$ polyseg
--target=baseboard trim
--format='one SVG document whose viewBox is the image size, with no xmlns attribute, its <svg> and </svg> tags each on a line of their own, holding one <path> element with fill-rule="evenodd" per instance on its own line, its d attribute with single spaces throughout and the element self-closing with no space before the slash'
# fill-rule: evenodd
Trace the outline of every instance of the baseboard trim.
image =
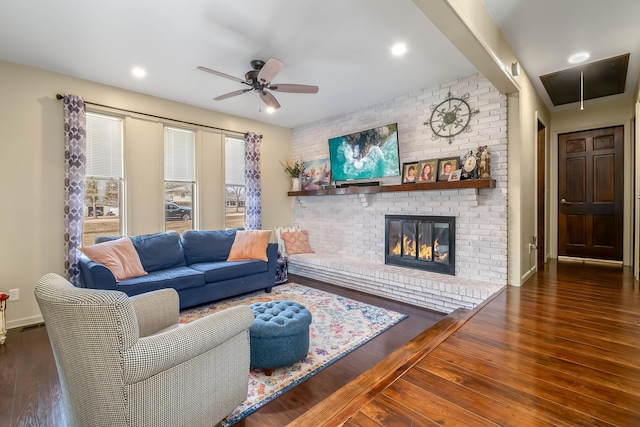
<svg viewBox="0 0 640 427">
<path fill-rule="evenodd" d="M 10 321 L 7 321 L 6 325 L 7 329 L 19 328 L 36 324 L 39 324 L 44 322 L 42 315 L 33 316 L 14 320 Z"/>
<path fill-rule="evenodd" d="M 623 262 L 621 261 L 607 260 L 599 259 L 585 258 L 565 256 L 558 256 L 558 261 L 584 263 L 605 264 L 623 266 Z"/>
<path fill-rule="evenodd" d="M 536 273 L 537 269 L 537 266 L 534 266 L 521 277 L 521 284 L 523 284 Z"/>
</svg>

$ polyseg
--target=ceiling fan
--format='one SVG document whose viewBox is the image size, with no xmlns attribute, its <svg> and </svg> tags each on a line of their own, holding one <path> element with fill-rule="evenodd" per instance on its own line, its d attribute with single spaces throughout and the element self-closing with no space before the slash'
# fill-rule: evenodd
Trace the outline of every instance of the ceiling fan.
<svg viewBox="0 0 640 427">
<path fill-rule="evenodd" d="M 232 80 L 236 81 L 250 87 L 235 91 L 215 97 L 214 100 L 223 100 L 252 91 L 258 93 L 263 102 L 269 107 L 276 109 L 281 107 L 275 96 L 268 91 L 295 93 L 317 93 L 319 89 L 318 86 L 295 84 L 280 84 L 272 83 L 272 79 L 279 73 L 283 66 L 283 62 L 275 58 L 270 58 L 266 62 L 261 60 L 253 60 L 250 62 L 252 69 L 245 74 L 245 80 L 202 66 L 196 67 L 200 70 Z"/>
</svg>

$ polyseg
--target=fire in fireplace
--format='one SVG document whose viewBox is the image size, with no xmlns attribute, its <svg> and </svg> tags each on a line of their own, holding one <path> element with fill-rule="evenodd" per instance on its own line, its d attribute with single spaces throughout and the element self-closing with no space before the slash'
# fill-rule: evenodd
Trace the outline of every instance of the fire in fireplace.
<svg viewBox="0 0 640 427">
<path fill-rule="evenodd" d="M 385 215 L 385 263 L 447 274 L 455 275 L 455 217 L 444 216 Z"/>
</svg>

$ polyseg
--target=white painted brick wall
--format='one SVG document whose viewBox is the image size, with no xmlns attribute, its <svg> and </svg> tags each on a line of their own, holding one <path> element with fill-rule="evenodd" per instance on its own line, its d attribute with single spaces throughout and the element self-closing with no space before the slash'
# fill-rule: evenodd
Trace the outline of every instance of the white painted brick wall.
<svg viewBox="0 0 640 427">
<path fill-rule="evenodd" d="M 293 154 L 296 159 L 310 160 L 328 158 L 328 138 L 391 123 L 398 122 L 400 158 L 401 163 L 433 158 L 460 156 L 481 145 L 489 145 L 491 152 L 491 175 L 496 181 L 496 189 L 482 189 L 477 193 L 473 189 L 380 193 L 366 196 L 367 206 L 362 205 L 361 196 L 355 195 L 297 197 L 293 212 L 294 224 L 308 230 L 311 247 L 318 253 L 343 257 L 348 264 L 356 264 L 360 261 L 374 264 L 376 269 L 384 272 L 390 268 L 384 264 L 384 218 L 385 214 L 456 215 L 456 276 L 441 277 L 442 283 L 477 281 L 502 286 L 507 284 L 507 99 L 481 76 L 477 74 L 465 78 L 446 82 L 436 87 L 397 97 L 355 112 L 293 128 Z M 423 124 L 431 115 L 430 107 L 436 105 L 446 98 L 448 91 L 457 96 L 469 95 L 468 101 L 472 110 L 479 109 L 479 113 L 473 116 L 470 123 L 471 131 L 457 135 L 451 145 L 444 139 L 433 139 L 430 127 Z M 409 278 L 415 278 L 415 272 L 405 275 L 394 268 L 394 276 L 386 286 L 380 286 L 368 280 L 360 284 L 364 290 L 397 299 L 418 301 L 428 297 L 419 284 L 419 290 L 406 288 Z M 400 176 L 380 180 L 387 184 L 400 184 Z M 441 301 L 440 307 L 454 303 Z"/>
</svg>

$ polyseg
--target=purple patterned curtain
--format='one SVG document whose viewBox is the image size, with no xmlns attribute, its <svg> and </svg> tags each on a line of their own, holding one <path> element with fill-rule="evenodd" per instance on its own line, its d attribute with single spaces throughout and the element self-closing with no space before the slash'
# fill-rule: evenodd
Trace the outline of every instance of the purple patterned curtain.
<svg viewBox="0 0 640 427">
<path fill-rule="evenodd" d="M 245 212 L 245 227 L 249 230 L 258 230 L 262 228 L 261 219 L 261 201 L 260 144 L 263 136 L 249 131 L 245 136 L 245 181 L 246 189 Z"/>
<path fill-rule="evenodd" d="M 65 268 L 69 281 L 75 285 L 79 285 L 78 247 L 82 246 L 82 235 L 84 211 L 85 161 L 86 131 L 85 103 L 81 97 L 74 95 L 65 95 L 63 100 L 64 108 L 65 171 L 65 196 L 64 218 L 65 232 L 64 236 L 65 246 Z"/>
</svg>

